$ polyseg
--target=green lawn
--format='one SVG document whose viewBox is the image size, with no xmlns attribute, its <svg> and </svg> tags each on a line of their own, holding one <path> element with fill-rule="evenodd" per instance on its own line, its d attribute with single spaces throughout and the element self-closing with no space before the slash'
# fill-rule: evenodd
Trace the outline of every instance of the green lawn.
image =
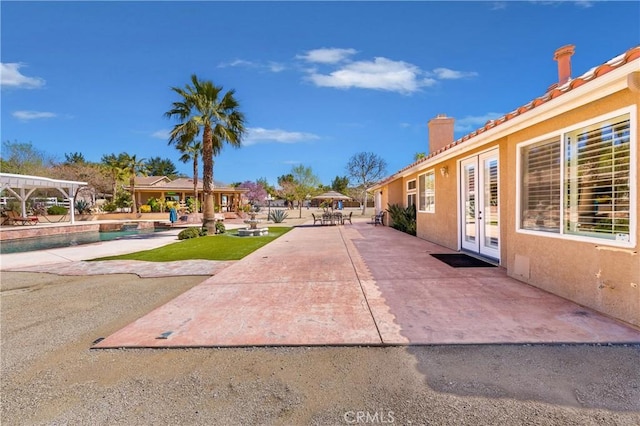
<svg viewBox="0 0 640 426">
<path fill-rule="evenodd" d="M 237 231 L 233 230 L 221 234 L 184 240 L 154 249 L 116 256 L 97 258 L 92 260 L 133 260 L 161 262 L 198 259 L 209 260 L 238 260 L 279 237 L 293 228 L 287 227 L 269 227 L 269 235 L 256 237 L 237 237 Z"/>
</svg>

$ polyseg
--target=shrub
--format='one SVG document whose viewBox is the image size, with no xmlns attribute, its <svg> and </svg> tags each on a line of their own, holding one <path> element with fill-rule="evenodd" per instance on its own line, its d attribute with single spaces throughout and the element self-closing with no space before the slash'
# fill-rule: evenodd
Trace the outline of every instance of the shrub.
<svg viewBox="0 0 640 426">
<path fill-rule="evenodd" d="M 103 205 L 102 208 L 103 211 L 108 213 L 116 211 L 117 207 L 117 205 L 116 204 L 112 202 L 108 202 Z"/>
<path fill-rule="evenodd" d="M 154 197 L 152 197 L 147 200 L 147 204 L 150 208 L 152 213 L 153 212 L 161 212 L 162 205 L 161 201 Z"/>
<path fill-rule="evenodd" d="M 62 206 L 51 206 L 47 208 L 47 214 L 52 215 L 66 215 L 68 210 L 68 209 Z"/>
<path fill-rule="evenodd" d="M 215 230 L 216 234 L 222 234 L 226 232 L 226 228 L 223 222 L 219 221 L 216 221 L 215 226 Z M 206 228 L 202 228 L 205 232 L 206 235 Z"/>
<path fill-rule="evenodd" d="M 272 220 L 275 223 L 281 223 L 288 217 L 288 213 L 286 211 L 277 209 L 279 210 L 272 210 L 270 214 L 268 219 Z"/>
<path fill-rule="evenodd" d="M 191 213 L 195 213 L 199 211 L 200 206 L 200 202 L 197 200 L 193 198 L 187 198 L 187 203 L 186 201 L 188 212 Z"/>
<path fill-rule="evenodd" d="M 74 206 L 77 213 L 82 214 L 90 213 L 91 209 L 90 205 L 87 201 L 83 200 L 79 200 L 75 202 Z"/>
<path fill-rule="evenodd" d="M 178 235 L 178 239 L 181 240 L 195 238 L 199 237 L 201 233 L 200 229 L 196 227 L 189 227 L 189 228 L 182 230 Z"/>
<path fill-rule="evenodd" d="M 389 213 L 393 222 L 392 227 L 401 231 L 416 236 L 416 209 L 415 205 L 404 208 L 397 204 L 391 204 L 387 210 Z"/>
<path fill-rule="evenodd" d="M 152 212 L 152 207 L 149 205 L 144 204 L 146 205 L 140 205 L 140 213 L 148 213 Z"/>
</svg>

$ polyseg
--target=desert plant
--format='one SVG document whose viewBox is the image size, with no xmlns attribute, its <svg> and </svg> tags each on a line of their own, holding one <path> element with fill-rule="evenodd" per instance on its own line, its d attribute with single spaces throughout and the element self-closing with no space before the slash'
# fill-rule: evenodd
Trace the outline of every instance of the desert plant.
<svg viewBox="0 0 640 426">
<path fill-rule="evenodd" d="M 68 209 L 62 206 L 58 206 L 54 205 L 47 208 L 47 214 L 52 215 L 66 215 L 68 210 Z"/>
<path fill-rule="evenodd" d="M 74 207 L 77 213 L 81 214 L 85 214 L 90 213 L 91 209 L 91 207 L 89 203 L 85 200 L 77 200 L 74 205 Z"/>
<path fill-rule="evenodd" d="M 286 211 L 277 209 L 279 210 L 272 210 L 270 214 L 268 219 L 273 221 L 275 223 L 281 223 L 288 217 L 288 213 Z"/>
<path fill-rule="evenodd" d="M 196 227 L 189 227 L 189 228 L 182 230 L 178 235 L 178 239 L 181 240 L 195 238 L 197 238 L 201 236 L 201 229 Z"/>
<path fill-rule="evenodd" d="M 404 208 L 397 204 L 390 204 L 387 210 L 392 220 L 392 227 L 401 231 L 416 236 L 416 210 L 415 205 L 411 205 L 405 208 Z"/>
<path fill-rule="evenodd" d="M 215 230 L 216 234 L 222 234 L 226 232 L 226 228 L 223 222 L 219 221 L 218 220 L 215 224 Z M 206 228 L 204 228 L 203 229 L 206 233 Z"/>
</svg>

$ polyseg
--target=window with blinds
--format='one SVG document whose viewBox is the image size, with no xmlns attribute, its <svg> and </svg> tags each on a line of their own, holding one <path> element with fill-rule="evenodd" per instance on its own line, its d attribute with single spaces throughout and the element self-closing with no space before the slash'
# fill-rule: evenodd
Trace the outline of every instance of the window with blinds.
<svg viewBox="0 0 640 426">
<path fill-rule="evenodd" d="M 560 229 L 561 185 L 560 186 L 561 166 L 560 152 L 561 150 L 560 137 L 553 140 L 545 141 L 527 146 L 522 149 L 522 161 L 521 228 L 525 229 L 559 233 Z"/>
<path fill-rule="evenodd" d="M 628 239 L 630 211 L 630 169 L 631 157 L 630 120 L 624 116 L 612 119 L 565 134 L 565 207 L 566 211 L 565 232 L 572 234 L 592 236 L 610 239 Z"/>
<path fill-rule="evenodd" d="M 630 219 L 631 169 L 633 165 L 631 154 L 631 136 L 630 113 L 621 116 L 573 130 L 555 138 L 527 145 L 520 148 L 521 165 L 520 170 L 520 229 L 630 242 Z"/>
<path fill-rule="evenodd" d="M 418 210 L 424 212 L 435 213 L 435 172 L 432 170 L 418 177 L 419 206 Z"/>
</svg>

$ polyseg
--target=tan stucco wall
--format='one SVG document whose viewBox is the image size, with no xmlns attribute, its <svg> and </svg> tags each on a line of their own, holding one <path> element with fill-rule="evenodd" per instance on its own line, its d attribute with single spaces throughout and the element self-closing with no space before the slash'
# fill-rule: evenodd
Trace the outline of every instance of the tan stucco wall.
<svg viewBox="0 0 640 426">
<path fill-rule="evenodd" d="M 457 221 L 457 176 L 456 161 L 450 160 L 425 169 L 424 171 L 434 169 L 435 179 L 435 213 L 417 212 L 417 236 L 454 250 L 458 250 Z M 448 172 L 448 176 L 442 176 L 441 171 L 441 167 L 447 167 Z M 415 178 L 423 172 L 414 174 Z"/>
<path fill-rule="evenodd" d="M 502 254 L 506 257 L 503 262 L 510 276 L 632 324 L 640 327 L 640 262 L 637 245 L 629 250 L 610 246 L 604 241 L 597 243 L 573 241 L 566 239 L 516 233 L 515 203 L 517 179 L 515 165 L 517 151 L 516 144 L 610 112 L 640 102 L 637 95 L 627 89 L 615 94 L 509 136 L 509 142 L 506 146 L 507 156 L 506 161 L 502 161 L 501 166 L 506 164 L 514 166 L 501 169 L 501 177 L 506 184 L 501 186 L 503 197 L 513 201 L 503 204 L 502 235 L 510 248 Z M 640 219 L 637 207 L 633 212 L 636 225 Z M 636 149 L 637 163 L 640 164 L 640 149 Z M 636 242 L 640 240 L 639 226 L 636 231 Z M 639 188 L 640 179 L 636 176 L 636 192 Z M 635 117 L 638 124 L 640 117 Z"/>
<path fill-rule="evenodd" d="M 632 212 L 636 222 L 635 248 L 623 249 L 606 244 L 605 240 L 597 243 L 575 241 L 564 238 L 547 237 L 516 232 L 516 190 L 519 180 L 516 175 L 517 144 L 611 112 L 635 104 L 640 111 L 640 100 L 637 94 L 626 89 L 500 139 L 489 141 L 482 146 L 441 163 L 431 163 L 422 170 L 393 182 L 384 192 L 402 194 L 397 202 L 404 205 L 406 197 L 406 182 L 431 169 L 435 170 L 436 196 L 436 214 L 417 213 L 417 236 L 455 250 L 459 249 L 458 175 L 458 161 L 495 147 L 499 148 L 500 210 L 500 242 L 501 264 L 510 276 L 618 319 L 640 327 L 640 260 L 637 243 L 640 239 L 640 217 L 637 204 Z M 635 188 L 640 199 L 640 173 L 636 173 Z M 442 177 L 439 169 L 444 166 L 448 167 L 449 177 Z M 637 164 L 640 164 L 640 148 L 636 139 Z M 636 127 L 640 122 L 640 115 L 635 117 Z"/>
</svg>

